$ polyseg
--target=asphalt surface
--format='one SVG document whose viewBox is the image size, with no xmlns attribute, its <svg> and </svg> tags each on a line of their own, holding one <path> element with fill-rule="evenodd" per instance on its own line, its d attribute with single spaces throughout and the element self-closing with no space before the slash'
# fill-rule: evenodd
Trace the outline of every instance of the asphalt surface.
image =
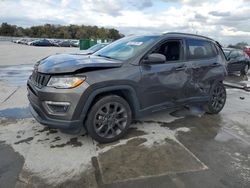
<svg viewBox="0 0 250 188">
<path fill-rule="evenodd" d="M 231 75 L 226 79 L 227 85 L 227 102 L 221 113 L 217 115 L 206 115 L 201 107 L 192 107 L 159 113 L 134 121 L 126 137 L 117 142 L 110 144 L 98 144 L 86 135 L 70 135 L 62 133 L 58 130 L 45 127 L 36 122 L 32 117 L 29 112 L 25 82 L 32 70 L 33 64 L 42 57 L 53 53 L 72 52 L 72 48 L 43 48 L 18 45 L 4 42 L 0 44 L 0 82 L 1 86 L 0 99 L 0 187 L 8 188 L 17 187 L 101 187 L 109 188 L 114 187 L 134 188 L 141 187 L 171 187 L 184 188 L 217 187 L 246 188 L 250 187 L 250 92 L 245 90 L 249 84 L 249 76 Z"/>
</svg>

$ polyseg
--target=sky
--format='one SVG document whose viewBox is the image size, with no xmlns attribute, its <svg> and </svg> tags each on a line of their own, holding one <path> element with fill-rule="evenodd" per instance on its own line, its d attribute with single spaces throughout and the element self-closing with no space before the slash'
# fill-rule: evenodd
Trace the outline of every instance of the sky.
<svg viewBox="0 0 250 188">
<path fill-rule="evenodd" d="M 27 27 L 35 25 L 41 25 L 45 23 L 67 25 L 71 24 L 86 25 L 94 25 L 117 29 L 122 33 L 126 35 L 135 34 L 149 34 L 169 32 L 181 32 L 196 33 L 211 37 L 225 45 L 232 44 L 243 41 L 250 43 L 250 0 L 195 0 L 33 0 L 0 0 L 0 22 L 6 22 L 20 26 Z"/>
</svg>

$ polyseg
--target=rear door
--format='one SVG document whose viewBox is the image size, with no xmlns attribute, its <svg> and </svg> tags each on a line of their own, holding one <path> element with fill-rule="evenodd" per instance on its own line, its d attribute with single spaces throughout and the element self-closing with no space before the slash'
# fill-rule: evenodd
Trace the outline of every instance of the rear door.
<svg viewBox="0 0 250 188">
<path fill-rule="evenodd" d="M 246 64 L 247 66 L 248 64 L 248 59 L 245 54 L 244 51 L 240 50 L 238 51 L 239 57 L 238 56 L 239 62 L 239 63 L 238 67 L 239 65 L 238 69 L 239 71 L 244 70 Z"/>
<path fill-rule="evenodd" d="M 186 95 L 191 99 L 204 100 L 208 95 L 209 91 L 212 82 L 222 80 L 224 77 L 223 72 L 224 74 L 224 68 L 222 64 L 220 64 L 220 59 L 218 50 L 213 42 L 208 40 L 202 39 L 194 39 L 186 39 L 187 54 L 187 58 L 190 68 L 191 66 L 191 74 L 192 78 L 190 82 L 188 83 L 186 92 L 187 91 Z"/>
<path fill-rule="evenodd" d="M 229 58 L 230 58 L 228 65 L 228 69 L 230 72 L 237 71 L 241 70 L 241 66 L 243 66 L 241 64 L 242 62 L 239 51 L 237 50 L 233 50 L 230 54 Z"/>
</svg>

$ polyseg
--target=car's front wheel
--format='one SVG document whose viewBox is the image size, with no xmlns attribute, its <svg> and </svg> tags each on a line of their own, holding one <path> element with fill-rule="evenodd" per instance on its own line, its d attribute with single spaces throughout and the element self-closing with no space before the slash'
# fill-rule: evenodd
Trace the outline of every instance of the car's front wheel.
<svg viewBox="0 0 250 188">
<path fill-rule="evenodd" d="M 101 143 L 107 143 L 115 141 L 121 138 L 127 131 L 131 122 L 131 110 L 129 104 L 122 97 L 115 95 L 109 95 L 103 97 L 96 102 L 90 110 L 86 122 L 86 128 L 90 136 L 97 141 Z"/>
<path fill-rule="evenodd" d="M 210 89 L 210 94 L 208 103 L 205 105 L 205 109 L 207 113 L 212 114 L 216 114 L 220 112 L 223 108 L 225 104 L 226 100 L 226 90 L 223 84 L 219 82 L 219 83 L 216 84 L 212 86 L 211 91 Z"/>
</svg>

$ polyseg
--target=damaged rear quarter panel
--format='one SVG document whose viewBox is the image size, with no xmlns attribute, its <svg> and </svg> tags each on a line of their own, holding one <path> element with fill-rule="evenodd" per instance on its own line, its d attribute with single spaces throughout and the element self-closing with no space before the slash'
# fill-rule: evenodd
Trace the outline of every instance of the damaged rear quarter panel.
<svg viewBox="0 0 250 188">
<path fill-rule="evenodd" d="M 226 74 L 225 66 L 224 65 L 219 63 L 221 58 L 218 55 L 217 57 L 209 59 L 201 60 L 189 61 L 190 69 L 190 74 L 192 78 L 190 82 L 187 83 L 187 88 L 186 92 L 189 97 L 194 96 L 205 96 L 208 94 L 212 84 L 217 81 L 223 81 Z"/>
</svg>

